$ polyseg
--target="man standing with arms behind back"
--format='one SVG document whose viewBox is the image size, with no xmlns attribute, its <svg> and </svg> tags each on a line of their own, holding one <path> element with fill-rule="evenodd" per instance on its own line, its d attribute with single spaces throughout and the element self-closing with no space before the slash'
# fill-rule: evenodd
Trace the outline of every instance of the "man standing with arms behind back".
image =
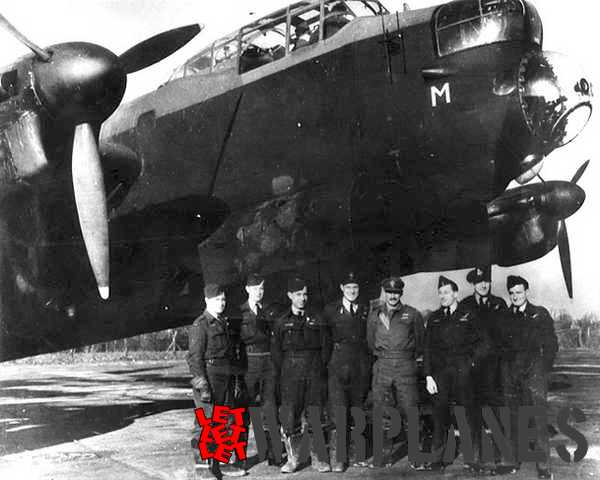
<svg viewBox="0 0 600 480">
<path fill-rule="evenodd" d="M 247 301 L 240 306 L 242 320 L 240 330 L 240 336 L 245 348 L 247 363 L 247 370 L 244 378 L 246 385 L 250 406 L 261 406 L 266 412 L 270 409 L 274 410 L 276 406 L 275 398 L 274 373 L 270 349 L 271 333 L 272 327 L 269 323 L 262 303 L 265 289 L 265 278 L 256 274 L 250 274 L 247 280 L 245 289 L 248 295 Z M 277 441 L 280 432 L 270 432 L 266 430 L 268 423 L 263 415 L 263 426 L 265 430 L 267 442 L 267 455 L 268 463 L 273 465 L 277 463 L 273 454 L 273 440 Z M 260 403 L 256 402 L 260 396 Z"/>
<path fill-rule="evenodd" d="M 487 353 L 476 366 L 473 373 L 473 377 L 475 388 L 475 411 L 477 427 L 474 433 L 476 445 L 475 446 L 476 452 L 482 453 L 481 433 L 483 425 L 481 413 L 483 407 L 491 407 L 498 419 L 498 407 L 503 405 L 503 396 L 500 378 L 500 365 L 498 340 L 501 336 L 502 323 L 507 313 L 507 309 L 505 301 L 491 293 L 491 266 L 473 268 L 467 275 L 467 281 L 473 285 L 474 293 L 460 301 L 461 305 L 475 312 L 479 330 L 486 338 L 489 343 L 490 348 Z M 500 460 L 499 450 L 495 449 L 494 465 L 490 469 L 492 474 L 496 474 L 496 467 Z"/>
<path fill-rule="evenodd" d="M 507 279 L 507 289 L 510 297 L 511 305 L 503 328 L 501 372 L 506 401 L 511 411 L 511 431 L 513 451 L 517 461 L 514 465 L 503 466 L 501 473 L 514 473 L 519 469 L 518 454 L 518 409 L 521 405 L 547 407 L 547 397 L 548 379 L 558 348 L 558 344 L 553 321 L 548 311 L 544 307 L 532 305 L 528 300 L 529 282 L 522 277 L 510 275 Z M 536 418 L 537 448 L 543 452 L 545 459 L 536 464 L 539 479 L 548 479 L 552 477 L 550 469 L 550 449 L 546 421 Z"/>
<path fill-rule="evenodd" d="M 309 297 L 307 281 L 297 276 L 292 276 L 288 281 L 287 294 L 291 305 L 274 323 L 271 346 L 276 375 L 280 379 L 281 399 L 281 423 L 283 431 L 285 448 L 287 453 L 287 462 L 281 469 L 281 473 L 291 473 L 297 470 L 299 466 L 302 434 L 302 417 L 307 416 L 309 407 L 324 407 L 323 396 L 323 373 L 326 367 L 323 347 L 326 340 L 326 328 L 322 318 L 306 309 Z M 310 452 L 312 467 L 320 473 L 330 472 L 329 458 L 320 458 L 314 447 L 314 431 L 310 435 Z"/>
<path fill-rule="evenodd" d="M 326 355 L 329 359 L 328 368 L 328 394 L 330 409 L 330 418 L 336 423 L 336 409 L 342 407 L 346 409 L 346 423 L 349 418 L 349 414 L 351 407 L 363 408 L 369 388 L 371 362 L 366 339 L 366 327 L 368 312 L 368 306 L 358 301 L 360 289 L 358 277 L 354 272 L 349 272 L 340 280 L 340 287 L 342 298 L 327 305 L 324 311 L 324 317 L 328 330 Z M 338 435 L 347 435 L 349 429 L 337 430 L 334 424 L 330 439 L 330 464 L 333 472 L 344 472 L 345 466 L 341 459 L 337 446 Z"/>
</svg>

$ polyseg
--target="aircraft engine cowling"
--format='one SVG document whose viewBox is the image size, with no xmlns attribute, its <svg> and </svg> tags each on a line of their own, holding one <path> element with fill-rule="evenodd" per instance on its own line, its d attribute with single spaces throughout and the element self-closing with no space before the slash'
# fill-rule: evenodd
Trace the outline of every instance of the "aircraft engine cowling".
<svg viewBox="0 0 600 480">
<path fill-rule="evenodd" d="M 502 266 L 509 266 L 524 263 L 541 257 L 558 245 L 562 269 L 569 296 L 573 295 L 570 252 L 565 220 L 576 212 L 585 201 L 585 192 L 576 183 L 587 166 L 587 161 L 576 173 L 571 182 L 561 181 L 554 181 L 531 184 L 508 190 L 487 205 L 488 223 L 494 242 L 495 263 Z"/>
<path fill-rule="evenodd" d="M 514 225 L 513 229 L 506 229 L 500 232 L 495 239 L 495 253 L 497 264 L 501 266 L 509 266 L 528 262 L 540 258 L 553 249 L 557 243 L 558 221 L 554 219 L 543 216 L 540 212 L 533 210 L 530 218 Z"/>
</svg>

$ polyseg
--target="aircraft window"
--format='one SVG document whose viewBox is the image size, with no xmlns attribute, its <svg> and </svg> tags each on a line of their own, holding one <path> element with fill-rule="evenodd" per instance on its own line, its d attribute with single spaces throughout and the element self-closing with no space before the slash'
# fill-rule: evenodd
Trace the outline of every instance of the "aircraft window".
<svg viewBox="0 0 600 480">
<path fill-rule="evenodd" d="M 520 0 L 465 0 L 446 4 L 439 8 L 436 14 L 436 30 L 439 54 L 443 56 L 478 46 L 504 41 L 521 40 L 525 37 L 525 13 L 524 6 Z"/>
<path fill-rule="evenodd" d="M 535 43 L 541 47 L 543 39 L 543 28 L 541 19 L 535 7 L 530 3 L 527 5 L 528 15 L 528 34 L 530 39 Z"/>
<path fill-rule="evenodd" d="M 240 56 L 240 73 L 244 73 L 253 69 L 284 57 L 286 52 L 286 22 L 284 18 L 281 23 L 275 24 L 255 30 L 242 36 L 242 52 Z"/>
<path fill-rule="evenodd" d="M 317 42 L 319 39 L 319 27 L 320 11 L 318 7 L 308 10 L 291 18 L 290 45 L 290 50 L 296 50 L 310 44 Z"/>
<path fill-rule="evenodd" d="M 202 53 L 197 56 L 186 62 L 185 67 L 184 76 L 187 76 L 205 73 L 209 73 L 211 64 L 211 51 L 209 50 Z"/>
<path fill-rule="evenodd" d="M 11 71 L 3 73 L 0 78 L 0 102 L 4 101 L 16 94 L 17 79 L 18 77 L 17 70 L 11 70 Z"/>
<path fill-rule="evenodd" d="M 221 44 L 214 48 L 213 65 L 213 70 L 222 70 L 236 67 L 237 63 L 238 45 L 238 40 L 237 39 Z"/>
<path fill-rule="evenodd" d="M 347 6 L 353 13 L 357 17 L 375 16 L 383 13 L 387 13 L 387 10 L 380 3 L 375 1 L 370 1 L 352 0 L 345 2 Z"/>
<path fill-rule="evenodd" d="M 179 78 L 183 78 L 185 71 L 185 64 L 178 67 L 174 70 L 169 78 L 166 83 L 170 82 Z"/>
<path fill-rule="evenodd" d="M 353 20 L 356 16 L 348 7 L 347 2 L 337 0 L 326 2 L 323 25 L 324 32 L 323 37 L 325 39 L 332 36 Z"/>
</svg>

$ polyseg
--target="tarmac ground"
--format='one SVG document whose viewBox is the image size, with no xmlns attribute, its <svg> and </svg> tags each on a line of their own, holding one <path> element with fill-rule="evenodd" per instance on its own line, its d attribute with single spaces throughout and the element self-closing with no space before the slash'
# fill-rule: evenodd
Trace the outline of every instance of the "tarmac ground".
<svg viewBox="0 0 600 480">
<path fill-rule="evenodd" d="M 0 479 L 142 479 L 188 480 L 194 478 L 192 454 L 189 441 L 193 419 L 193 406 L 186 363 L 182 359 L 154 361 L 119 361 L 107 363 L 44 364 L 0 363 Z M 585 413 L 586 421 L 573 426 L 585 436 L 589 446 L 585 459 L 577 463 L 564 463 L 552 449 L 554 479 L 600 479 L 600 354 L 587 351 L 561 351 L 552 378 L 549 397 L 549 423 L 556 427 L 556 414 L 563 407 L 578 407 Z M 474 475 L 463 472 L 462 456 L 442 473 L 411 471 L 406 458 L 401 458 L 388 469 L 349 468 L 344 474 L 318 474 L 309 467 L 291 475 L 284 475 L 264 462 L 251 467 L 247 478 L 290 478 L 298 480 L 306 478 L 351 478 L 372 479 L 421 477 L 427 479 L 470 478 Z M 534 464 L 525 464 L 517 474 L 498 477 L 517 480 L 537 478 Z M 559 432 L 552 437 L 551 444 L 567 440 L 567 448 L 572 454 L 576 444 Z"/>
</svg>

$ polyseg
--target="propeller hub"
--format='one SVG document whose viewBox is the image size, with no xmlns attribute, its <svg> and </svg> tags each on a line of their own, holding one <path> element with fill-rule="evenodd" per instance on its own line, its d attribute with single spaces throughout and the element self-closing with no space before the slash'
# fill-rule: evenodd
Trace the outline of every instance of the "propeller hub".
<svg viewBox="0 0 600 480">
<path fill-rule="evenodd" d="M 37 96 L 53 117 L 73 124 L 102 122 L 117 108 L 124 94 L 126 85 L 126 75 L 117 56 L 110 51 L 98 45 L 82 42 L 73 42 L 55 45 L 49 48 L 52 55 L 48 63 L 36 59 L 33 64 L 34 86 Z"/>
<path fill-rule="evenodd" d="M 585 200 L 585 193 L 583 189 L 574 183 L 563 181 L 551 181 L 549 187 L 548 191 L 540 196 L 540 210 L 552 217 L 562 219 L 572 216 L 583 204 Z"/>
<path fill-rule="evenodd" d="M 488 204 L 487 208 L 491 225 L 496 228 L 502 226 L 518 224 L 535 215 L 541 214 L 549 218 L 562 220 L 571 216 L 581 207 L 585 200 L 585 191 L 575 183 L 563 181 L 551 181 L 544 183 L 535 183 L 509 190 Z"/>
</svg>

